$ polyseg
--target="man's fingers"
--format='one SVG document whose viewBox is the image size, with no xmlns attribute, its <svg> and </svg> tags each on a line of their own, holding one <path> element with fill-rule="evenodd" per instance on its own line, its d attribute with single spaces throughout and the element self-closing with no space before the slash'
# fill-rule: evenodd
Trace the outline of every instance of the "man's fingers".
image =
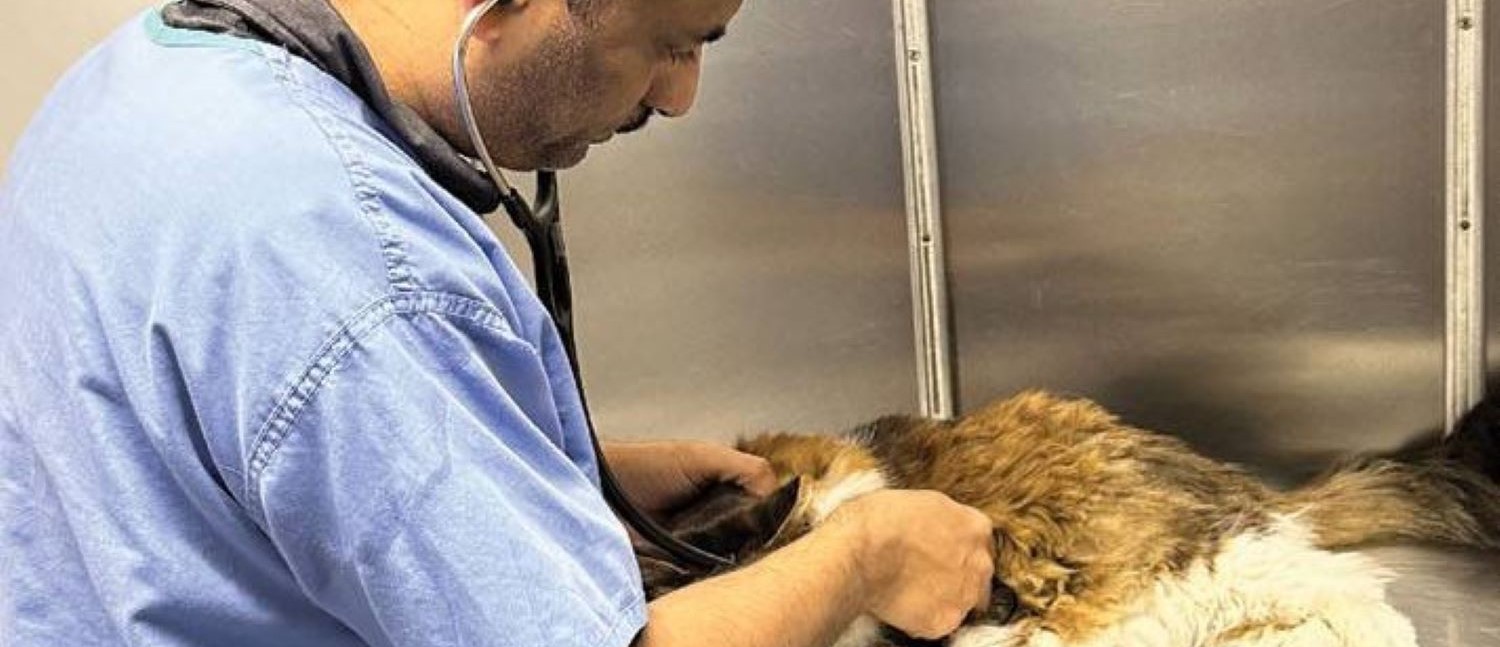
<svg viewBox="0 0 1500 647">
<path fill-rule="evenodd" d="M 751 494 L 758 497 L 765 497 L 774 492 L 777 486 L 776 476 L 769 462 L 761 457 L 732 450 L 736 455 L 736 461 L 735 470 L 737 474 L 735 481 L 738 485 Z"/>
<path fill-rule="evenodd" d="M 684 473 L 698 490 L 713 483 L 726 482 L 733 483 L 754 496 L 764 497 L 774 492 L 777 486 L 776 476 L 769 462 L 764 458 L 743 452 L 722 444 L 702 441 L 682 441 L 677 448 L 678 463 Z"/>
<path fill-rule="evenodd" d="M 993 571 L 992 567 L 986 567 L 987 554 L 979 552 L 970 554 L 964 565 L 972 586 L 970 599 L 974 601 L 969 609 L 976 612 L 982 613 L 988 610 L 991 596 L 991 582 Z"/>
<path fill-rule="evenodd" d="M 978 600 L 973 609 L 982 615 L 989 610 L 991 599 L 991 581 L 987 578 L 982 578 L 979 583 Z"/>
</svg>

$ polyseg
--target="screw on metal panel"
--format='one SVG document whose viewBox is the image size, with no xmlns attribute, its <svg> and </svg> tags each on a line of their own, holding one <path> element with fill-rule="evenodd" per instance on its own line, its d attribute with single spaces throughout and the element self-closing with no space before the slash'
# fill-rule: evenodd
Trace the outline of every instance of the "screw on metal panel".
<svg viewBox="0 0 1500 647">
<path fill-rule="evenodd" d="M 908 50 L 908 59 L 913 62 L 921 61 L 922 55 L 921 50 Z"/>
<path fill-rule="evenodd" d="M 1460 229 L 1466 231 L 1470 230 L 1472 225 L 1470 220 L 1462 220 L 1459 224 Z"/>
<path fill-rule="evenodd" d="M 1474 24 L 1473 18 L 1470 16 L 1463 16 L 1459 18 L 1458 23 L 1459 28 L 1465 30 L 1469 30 L 1473 28 Z"/>
</svg>

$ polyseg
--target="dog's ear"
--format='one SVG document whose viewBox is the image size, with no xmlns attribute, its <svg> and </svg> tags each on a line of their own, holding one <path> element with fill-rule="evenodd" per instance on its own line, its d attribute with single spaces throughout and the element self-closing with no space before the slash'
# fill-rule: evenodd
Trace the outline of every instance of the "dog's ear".
<svg viewBox="0 0 1500 647">
<path fill-rule="evenodd" d="M 709 487 L 697 497 L 671 514 L 663 525 L 672 535 L 704 550 L 745 563 L 766 552 L 773 542 L 781 543 L 793 539 L 794 515 L 802 490 L 802 478 L 789 481 L 764 499 L 753 497 L 734 484 L 719 484 Z M 636 554 L 647 599 L 652 600 L 712 575 L 711 570 L 679 564 L 666 551 L 654 546 L 639 546 Z"/>
<path fill-rule="evenodd" d="M 1451 436 L 1444 440 L 1444 456 L 1489 477 L 1493 481 L 1500 482 L 1500 397 L 1492 396 L 1479 404 L 1464 416 Z"/>
<path fill-rule="evenodd" d="M 693 583 L 703 576 L 677 565 L 669 558 L 652 551 L 638 551 L 636 556 L 640 568 L 643 587 L 648 601 L 653 600 Z"/>
<path fill-rule="evenodd" d="M 734 484 L 719 484 L 712 486 L 696 499 L 673 514 L 668 522 L 668 528 L 677 536 L 714 554 L 733 556 L 742 563 L 776 541 L 782 540 L 792 524 L 793 514 L 802 492 L 802 478 L 791 480 L 763 499 L 751 496 Z"/>
<path fill-rule="evenodd" d="M 759 512 L 762 516 L 761 520 L 766 527 L 774 528 L 758 547 L 768 547 L 780 545 L 790 541 L 805 533 L 806 529 L 795 518 L 795 514 L 806 490 L 805 484 L 806 478 L 801 475 L 784 484 L 765 499 L 759 508 Z"/>
</svg>

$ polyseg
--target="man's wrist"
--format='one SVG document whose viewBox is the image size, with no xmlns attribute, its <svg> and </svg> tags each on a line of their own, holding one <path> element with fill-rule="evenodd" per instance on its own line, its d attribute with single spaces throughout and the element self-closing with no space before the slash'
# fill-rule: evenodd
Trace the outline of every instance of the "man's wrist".
<svg viewBox="0 0 1500 647">
<path fill-rule="evenodd" d="M 869 530 L 862 516 L 841 510 L 830 516 L 825 522 L 814 529 L 809 537 L 825 541 L 834 546 L 833 553 L 844 556 L 845 566 L 856 584 L 856 588 L 862 595 L 869 595 L 879 584 L 873 567 L 879 563 L 878 548 L 873 544 Z M 860 608 L 864 607 L 864 600 L 860 600 Z"/>
<path fill-rule="evenodd" d="M 743 568 L 681 588 L 651 602 L 652 618 L 648 625 L 642 647 L 712 644 L 751 647 L 770 645 L 825 645 L 833 643 L 855 618 L 868 612 L 872 605 L 861 559 L 863 541 L 861 523 L 840 522 L 824 523 L 805 536 Z M 736 600 L 728 606 L 724 600 Z"/>
</svg>

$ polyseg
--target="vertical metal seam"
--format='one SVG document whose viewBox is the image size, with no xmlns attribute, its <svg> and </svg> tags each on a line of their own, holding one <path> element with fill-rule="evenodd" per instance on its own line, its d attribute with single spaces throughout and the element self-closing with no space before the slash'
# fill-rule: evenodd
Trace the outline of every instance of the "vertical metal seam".
<svg viewBox="0 0 1500 647">
<path fill-rule="evenodd" d="M 930 41 L 926 0 L 893 0 L 894 30 L 901 124 L 909 252 L 910 256 L 920 413 L 926 417 L 951 418 L 956 413 L 951 352 L 948 296 L 944 256 Z"/>
<path fill-rule="evenodd" d="M 1485 11 L 1484 0 L 1447 0 L 1447 100 L 1446 104 L 1445 291 L 1444 388 L 1445 429 L 1451 433 L 1462 415 L 1484 397 L 1485 363 L 1484 260 L 1484 101 Z"/>
</svg>

